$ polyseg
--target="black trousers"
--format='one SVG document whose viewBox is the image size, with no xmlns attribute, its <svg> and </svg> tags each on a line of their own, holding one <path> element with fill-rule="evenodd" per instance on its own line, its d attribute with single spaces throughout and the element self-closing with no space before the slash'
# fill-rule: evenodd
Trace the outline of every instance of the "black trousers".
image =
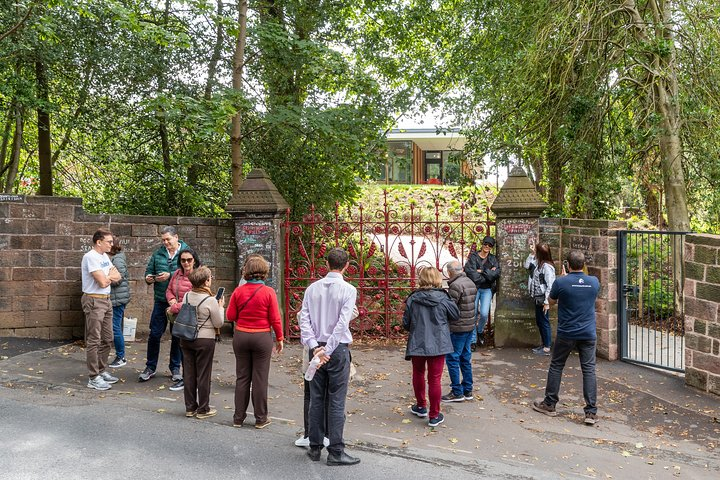
<svg viewBox="0 0 720 480">
<path fill-rule="evenodd" d="M 345 419 L 345 404 L 349 381 L 350 367 L 351 360 L 349 346 L 341 343 L 332 354 L 329 362 L 317 370 L 310 384 L 309 433 L 310 446 L 316 448 L 323 448 L 323 438 L 328 436 L 329 442 L 328 450 L 332 453 L 339 454 L 344 451 L 343 435 Z"/>
</svg>

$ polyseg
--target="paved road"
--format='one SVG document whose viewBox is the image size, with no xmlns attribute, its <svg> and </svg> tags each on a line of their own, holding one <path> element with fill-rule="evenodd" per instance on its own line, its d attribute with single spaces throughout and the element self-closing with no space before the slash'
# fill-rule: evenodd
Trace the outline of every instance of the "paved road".
<svg viewBox="0 0 720 480">
<path fill-rule="evenodd" d="M 242 479 L 275 480 L 297 478 L 300 471 L 303 478 L 332 479 L 405 479 L 432 478 L 474 479 L 479 477 L 504 479 L 555 478 L 525 467 L 494 464 L 463 465 L 438 459 L 414 458 L 364 450 L 352 450 L 363 462 L 352 467 L 328 467 L 322 462 L 315 463 L 306 458 L 304 450 L 287 444 L 287 436 L 267 430 L 259 431 L 252 428 L 236 429 L 225 425 L 193 419 L 179 419 L 174 415 L 167 415 L 106 402 L 64 405 L 58 400 L 45 397 L 42 404 L 29 403 L 25 393 L 0 388 L 0 416 L 2 427 L 0 439 L 0 478 L 17 480 L 34 479 L 175 479 L 179 478 L 216 479 L 238 478 Z"/>
<path fill-rule="evenodd" d="M 532 400 L 542 395 L 549 358 L 531 355 L 527 349 L 483 349 L 474 355 L 475 401 L 442 405 L 447 421 L 435 430 L 407 412 L 413 401 L 409 363 L 403 360 L 403 346 L 384 347 L 356 344 L 352 354 L 359 374 L 352 381 L 347 404 L 346 440 L 363 462 L 357 468 L 342 468 L 342 476 L 391 479 L 427 477 L 488 478 L 719 479 L 720 475 L 720 403 L 716 397 L 687 388 L 680 377 L 619 362 L 598 363 L 600 422 L 592 428 L 582 424 L 581 378 L 576 357 L 572 357 L 564 376 L 558 417 L 551 419 L 530 410 Z M 48 348 L 0 359 L 0 478 L 47 478 L 40 471 L 57 465 L 65 478 L 116 478 L 95 470 L 94 458 L 102 459 L 96 464 L 122 464 L 123 480 L 177 478 L 179 471 L 193 473 L 200 467 L 208 479 L 244 468 L 259 478 L 286 479 L 310 472 L 310 478 L 335 478 L 337 469 L 307 462 L 303 450 L 292 445 L 302 426 L 302 383 L 299 373 L 301 348 L 290 343 L 281 356 L 273 359 L 270 378 L 270 415 L 274 423 L 265 430 L 232 429 L 234 361 L 230 342 L 223 342 L 216 350 L 211 403 L 219 410 L 218 416 L 202 421 L 185 419 L 181 392 L 169 392 L 170 379 L 163 366 L 151 382 L 137 383 L 137 374 L 144 367 L 145 343 L 128 344 L 128 365 L 114 372 L 122 380 L 107 393 L 86 389 L 85 351 L 77 344 Z M 194 437 L 218 446 L 207 465 L 183 461 L 173 454 L 175 444 L 190 444 Z M 161 360 L 167 361 L 168 342 L 163 342 Z M 84 476 L 83 459 L 93 468 Z M 0 355 L 9 350 L 0 340 Z M 101 435 L 88 433 L 95 424 Z"/>
</svg>

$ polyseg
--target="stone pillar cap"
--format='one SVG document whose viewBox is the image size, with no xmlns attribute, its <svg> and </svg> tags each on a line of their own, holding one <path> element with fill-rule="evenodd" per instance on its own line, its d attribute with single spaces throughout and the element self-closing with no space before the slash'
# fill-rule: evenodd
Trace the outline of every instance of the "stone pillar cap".
<svg viewBox="0 0 720 480">
<path fill-rule="evenodd" d="M 260 168 L 251 170 L 240 186 L 238 191 L 229 202 L 225 210 L 232 214 L 245 213 L 262 214 L 260 213 L 272 214 L 276 214 L 287 211 L 289 205 L 279 192 L 266 172 Z"/>
<path fill-rule="evenodd" d="M 512 169 L 507 180 L 501 188 L 490 209 L 498 216 L 523 216 L 538 216 L 547 208 L 547 204 L 541 197 L 535 188 L 535 186 L 522 167 L 517 166 Z"/>
</svg>

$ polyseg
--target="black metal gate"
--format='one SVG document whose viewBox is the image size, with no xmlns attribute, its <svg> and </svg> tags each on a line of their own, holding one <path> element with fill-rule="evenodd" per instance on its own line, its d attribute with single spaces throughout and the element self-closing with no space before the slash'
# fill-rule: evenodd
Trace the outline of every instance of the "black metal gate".
<svg viewBox="0 0 720 480">
<path fill-rule="evenodd" d="M 684 306 L 682 290 L 684 282 L 683 255 L 685 232 L 647 231 L 618 231 L 618 338 L 621 360 L 680 372 L 684 371 Z"/>
</svg>

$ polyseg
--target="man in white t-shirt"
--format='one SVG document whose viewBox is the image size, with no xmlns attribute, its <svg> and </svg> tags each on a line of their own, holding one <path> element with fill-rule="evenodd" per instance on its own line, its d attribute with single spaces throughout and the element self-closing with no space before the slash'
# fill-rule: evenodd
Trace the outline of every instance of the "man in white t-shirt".
<svg viewBox="0 0 720 480">
<path fill-rule="evenodd" d="M 81 301 L 85 319 L 86 355 L 87 366 L 89 371 L 89 380 L 87 386 L 101 391 L 110 389 L 112 383 L 116 383 L 119 379 L 106 372 L 108 358 L 113 342 L 112 315 L 112 306 L 110 298 L 111 282 L 121 280 L 121 275 L 113 265 L 107 253 L 111 250 L 113 243 L 113 234 L 108 230 L 100 227 L 93 236 L 93 248 L 83 256 L 81 266 L 83 295 Z"/>
</svg>

